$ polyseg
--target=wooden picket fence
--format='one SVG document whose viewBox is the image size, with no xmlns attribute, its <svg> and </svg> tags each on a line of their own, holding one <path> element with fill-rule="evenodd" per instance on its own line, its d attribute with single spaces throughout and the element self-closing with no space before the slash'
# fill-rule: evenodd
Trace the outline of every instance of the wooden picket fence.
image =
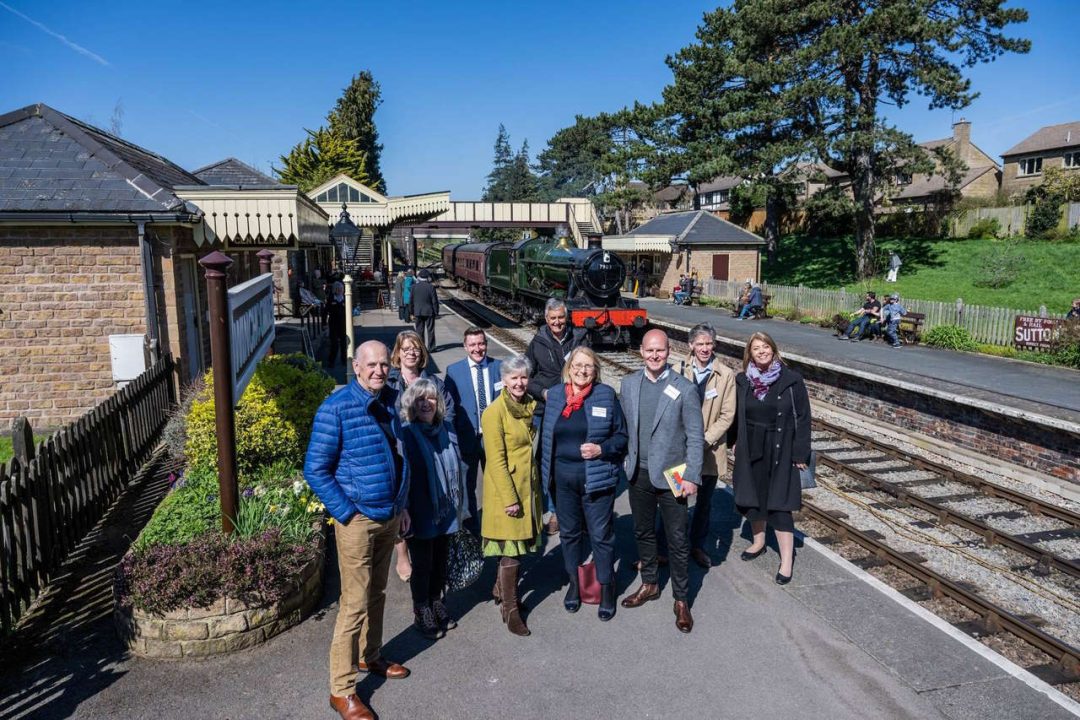
<svg viewBox="0 0 1080 720">
<path fill-rule="evenodd" d="M 1064 318 L 1064 314 L 1048 313 L 1044 307 L 1034 310 L 1023 310 L 989 306 L 969 305 L 958 301 L 950 303 L 912 299 L 901 299 L 906 310 L 926 315 L 922 331 L 941 325 L 958 325 L 967 329 L 976 342 L 1004 346 L 1013 344 L 1015 316 L 1022 315 Z M 797 308 L 803 315 L 828 318 L 837 313 L 849 313 L 861 307 L 866 293 L 779 285 L 762 283 L 762 292 L 771 296 L 769 303 L 770 313 Z M 705 279 L 703 295 L 733 302 L 743 287 L 743 282 Z M 884 289 L 879 292 L 879 300 L 884 300 Z"/>
<path fill-rule="evenodd" d="M 97 407 L 38 444 L 33 458 L 23 465 L 17 458 L 0 467 L 0 629 L 11 630 L 81 539 L 99 522 L 108 508 L 158 446 L 171 409 L 175 407 L 174 362 L 168 355 Z"/>
</svg>

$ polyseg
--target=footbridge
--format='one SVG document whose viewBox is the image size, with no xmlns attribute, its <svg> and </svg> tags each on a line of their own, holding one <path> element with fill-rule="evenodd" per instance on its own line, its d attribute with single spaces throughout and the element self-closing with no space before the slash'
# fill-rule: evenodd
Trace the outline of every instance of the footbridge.
<svg viewBox="0 0 1080 720">
<path fill-rule="evenodd" d="M 445 211 L 431 218 L 399 224 L 396 228 L 414 234 L 421 229 L 429 235 L 431 231 L 458 232 L 482 228 L 554 228 L 565 226 L 578 247 L 588 247 L 590 236 L 600 236 L 603 232 L 600 220 L 591 201 L 586 198 L 564 198 L 556 201 L 543 203 L 470 201 L 451 201 Z"/>
</svg>

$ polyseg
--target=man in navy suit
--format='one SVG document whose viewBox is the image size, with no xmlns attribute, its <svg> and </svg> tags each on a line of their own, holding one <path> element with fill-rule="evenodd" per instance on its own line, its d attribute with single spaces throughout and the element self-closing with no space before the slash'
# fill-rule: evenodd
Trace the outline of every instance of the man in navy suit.
<svg viewBox="0 0 1080 720">
<path fill-rule="evenodd" d="M 471 516 L 466 522 L 466 526 L 475 533 L 479 534 L 479 516 L 477 510 L 477 480 L 481 465 L 485 462 L 480 419 L 486 407 L 492 403 L 502 389 L 500 377 L 500 361 L 487 357 L 487 339 L 483 329 L 471 327 L 464 332 L 464 345 L 467 357 L 463 360 L 450 364 L 446 371 L 446 388 L 459 411 L 455 413 L 454 423 L 462 456 L 468 467 L 467 482 L 468 503 Z"/>
</svg>

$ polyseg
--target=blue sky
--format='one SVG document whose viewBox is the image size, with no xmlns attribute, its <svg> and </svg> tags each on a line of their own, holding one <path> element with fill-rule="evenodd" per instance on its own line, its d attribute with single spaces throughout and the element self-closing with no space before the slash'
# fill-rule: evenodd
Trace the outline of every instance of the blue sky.
<svg viewBox="0 0 1080 720">
<path fill-rule="evenodd" d="M 103 2 L 0 0 L 0 113 L 40 101 L 107 128 L 118 99 L 124 108 L 122 136 L 192 169 L 231 155 L 265 170 L 303 136 L 303 128 L 318 127 L 353 73 L 369 68 L 382 86 L 384 103 L 375 117 L 384 147 L 383 168 L 392 195 L 450 189 L 455 199 L 478 199 L 489 167 L 498 123 L 505 123 L 515 148 L 527 138 L 534 158 L 555 131 L 572 123 L 574 115 L 615 110 L 636 100 L 652 102 L 671 78 L 663 58 L 691 41 L 702 14 L 716 1 L 594 0 L 531 2 L 484 1 L 340 2 Z M 1080 4 L 1074 0 L 1026 0 L 1032 19 L 1015 32 L 1033 40 L 1033 52 L 973 68 L 970 75 L 983 96 L 961 114 L 973 122 L 973 141 L 994 157 L 1043 125 L 1080 120 L 1080 74 L 1075 71 Z M 953 112 L 931 110 L 917 97 L 891 118 L 920 141 L 949 136 Z"/>
</svg>

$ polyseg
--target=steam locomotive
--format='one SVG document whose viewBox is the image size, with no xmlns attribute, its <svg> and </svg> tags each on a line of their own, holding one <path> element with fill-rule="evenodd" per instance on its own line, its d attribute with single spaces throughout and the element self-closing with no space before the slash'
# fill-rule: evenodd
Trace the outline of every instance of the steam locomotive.
<svg viewBox="0 0 1080 720">
<path fill-rule="evenodd" d="M 486 302 L 506 311 L 520 321 L 543 322 L 543 307 L 550 297 L 559 297 L 567 303 L 570 325 L 589 329 L 593 341 L 599 344 L 627 345 L 638 341 L 647 321 L 646 311 L 639 308 L 636 300 L 622 297 L 620 291 L 626 276 L 625 263 L 613 253 L 599 249 L 578 249 L 565 238 L 555 242 L 539 237 L 529 237 L 517 242 L 465 243 L 446 245 L 441 252 L 445 274 Z"/>
</svg>

